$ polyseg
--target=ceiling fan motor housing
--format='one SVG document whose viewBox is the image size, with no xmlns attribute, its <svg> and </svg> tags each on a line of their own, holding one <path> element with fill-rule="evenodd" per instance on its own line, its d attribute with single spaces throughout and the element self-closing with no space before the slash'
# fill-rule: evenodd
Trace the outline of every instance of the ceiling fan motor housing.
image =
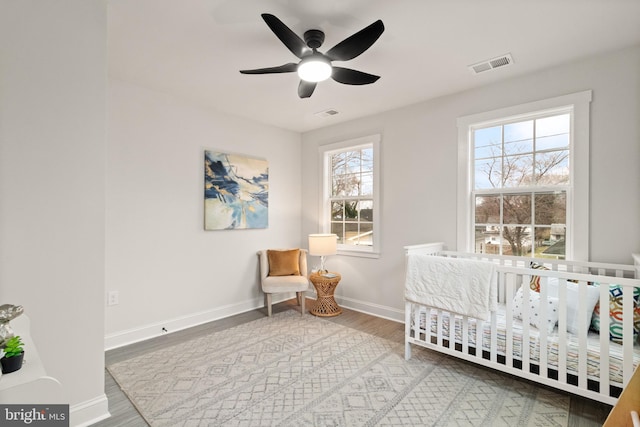
<svg viewBox="0 0 640 427">
<path fill-rule="evenodd" d="M 313 49 L 317 49 L 323 44 L 325 36 L 324 31 L 312 29 L 305 32 L 304 37 L 305 42 L 309 48 Z"/>
</svg>

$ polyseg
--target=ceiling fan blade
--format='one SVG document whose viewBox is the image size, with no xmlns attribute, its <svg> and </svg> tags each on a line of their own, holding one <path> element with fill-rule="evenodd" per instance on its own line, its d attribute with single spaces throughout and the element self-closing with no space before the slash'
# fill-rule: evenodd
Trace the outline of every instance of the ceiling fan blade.
<svg viewBox="0 0 640 427">
<path fill-rule="evenodd" d="M 314 91 L 317 84 L 316 82 L 309 82 L 302 80 L 301 80 L 299 84 L 298 90 L 298 94 L 300 98 L 307 98 L 311 96 Z"/>
<path fill-rule="evenodd" d="M 352 85 L 364 85 L 373 83 L 378 80 L 381 76 L 374 75 L 351 69 L 333 66 L 332 79 L 340 83 Z"/>
<path fill-rule="evenodd" d="M 336 45 L 324 54 L 332 60 L 345 61 L 350 60 L 358 56 L 368 49 L 380 36 L 384 30 L 384 26 L 383 21 L 379 20 L 349 37 Z"/>
<path fill-rule="evenodd" d="M 259 74 L 282 73 L 293 72 L 297 71 L 297 65 L 299 64 L 293 63 L 289 63 L 281 66 L 262 68 L 258 69 L 244 70 L 240 70 L 240 73 L 245 74 Z"/>
<path fill-rule="evenodd" d="M 304 41 L 290 29 L 277 17 L 271 14 L 264 13 L 261 16 L 272 31 L 292 53 L 301 59 L 307 53 L 311 51 L 306 45 Z"/>
</svg>

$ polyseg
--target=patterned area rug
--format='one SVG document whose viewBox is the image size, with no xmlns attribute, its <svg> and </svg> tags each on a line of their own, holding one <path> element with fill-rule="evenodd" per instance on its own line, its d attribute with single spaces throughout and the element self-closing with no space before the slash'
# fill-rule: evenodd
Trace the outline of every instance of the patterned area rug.
<svg viewBox="0 0 640 427">
<path fill-rule="evenodd" d="M 111 365 L 107 368 L 150 425 L 155 426 L 400 426 L 567 426 L 569 403 L 569 396 L 496 372 L 482 368 L 424 349 L 414 348 L 412 360 L 405 361 L 403 344 L 391 342 L 335 323 L 291 310 Z"/>
</svg>

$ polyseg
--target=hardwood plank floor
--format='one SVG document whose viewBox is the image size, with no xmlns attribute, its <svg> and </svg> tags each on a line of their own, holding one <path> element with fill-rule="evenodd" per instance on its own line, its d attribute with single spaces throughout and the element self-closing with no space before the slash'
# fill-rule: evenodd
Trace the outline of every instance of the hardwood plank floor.
<svg viewBox="0 0 640 427">
<path fill-rule="evenodd" d="M 266 316 L 266 309 L 259 309 L 244 313 L 188 329 L 109 351 L 105 355 L 106 366 L 111 364 L 153 351 L 160 348 L 184 342 L 197 337 L 222 330 Z M 109 410 L 112 416 L 93 425 L 97 427 L 145 427 L 146 423 L 109 373 L 105 370 L 105 389 L 109 402 Z M 343 313 L 339 316 L 324 319 L 364 332 L 399 343 L 404 343 L 404 328 L 403 324 L 343 308 Z M 612 406 L 584 398 L 575 396 L 571 396 L 569 427 L 591 427 L 602 426 Z M 278 313 L 287 310 L 300 310 L 294 299 L 273 305 L 273 312 Z M 307 308 L 313 304 L 314 300 L 307 300 Z"/>
</svg>

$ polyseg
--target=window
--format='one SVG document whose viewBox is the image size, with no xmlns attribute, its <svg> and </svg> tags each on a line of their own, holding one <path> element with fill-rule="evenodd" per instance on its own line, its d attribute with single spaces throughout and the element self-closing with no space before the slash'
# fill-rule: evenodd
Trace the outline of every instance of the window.
<svg viewBox="0 0 640 427">
<path fill-rule="evenodd" d="M 371 136 L 320 147 L 323 163 L 322 188 L 322 231 L 338 235 L 338 250 L 342 253 L 348 252 L 365 253 L 377 253 L 379 246 L 379 204 L 378 189 L 379 135 Z"/>
<path fill-rule="evenodd" d="M 459 216 L 459 243 L 464 250 L 480 253 L 536 257 L 587 259 L 588 249 L 588 106 L 592 92 L 580 93 L 459 119 L 460 147 L 459 164 L 461 176 L 465 178 L 459 189 L 461 212 Z"/>
</svg>

